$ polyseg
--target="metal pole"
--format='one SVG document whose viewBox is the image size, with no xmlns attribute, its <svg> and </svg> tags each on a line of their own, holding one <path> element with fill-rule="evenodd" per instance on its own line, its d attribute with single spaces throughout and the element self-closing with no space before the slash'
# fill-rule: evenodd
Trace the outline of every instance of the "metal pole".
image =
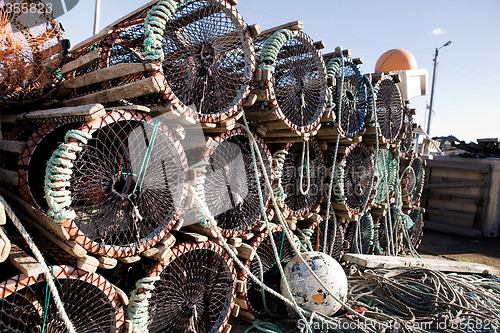
<svg viewBox="0 0 500 333">
<path fill-rule="evenodd" d="M 438 58 L 439 48 L 436 48 L 435 53 L 434 59 L 433 76 L 431 88 L 430 102 L 428 115 L 427 126 L 426 130 L 427 134 L 430 134 L 430 129 L 431 119 L 433 107 L 433 100 L 435 84 L 437 69 L 437 64 Z"/>
<path fill-rule="evenodd" d="M 101 10 L 101 0 L 96 0 L 95 9 L 94 29 L 94 35 L 98 33 L 99 31 L 100 14 Z"/>
</svg>

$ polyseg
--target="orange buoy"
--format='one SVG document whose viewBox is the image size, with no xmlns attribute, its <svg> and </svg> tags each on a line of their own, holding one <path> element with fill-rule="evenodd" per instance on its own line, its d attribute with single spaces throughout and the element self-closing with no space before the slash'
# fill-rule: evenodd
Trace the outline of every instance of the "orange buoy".
<svg viewBox="0 0 500 333">
<path fill-rule="evenodd" d="M 403 70 L 413 70 L 417 69 L 417 63 L 415 58 L 409 51 L 402 49 L 391 49 L 381 55 L 377 62 L 375 66 L 375 72 L 385 72 Z"/>
</svg>

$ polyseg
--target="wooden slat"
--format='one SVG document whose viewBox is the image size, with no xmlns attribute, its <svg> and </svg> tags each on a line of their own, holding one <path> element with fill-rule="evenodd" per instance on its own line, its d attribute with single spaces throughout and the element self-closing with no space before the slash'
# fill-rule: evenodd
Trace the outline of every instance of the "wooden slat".
<svg viewBox="0 0 500 333">
<path fill-rule="evenodd" d="M 0 226 L 6 224 L 6 214 L 5 209 L 3 203 L 0 202 Z"/>
<path fill-rule="evenodd" d="M 70 88 L 72 89 L 81 87 L 96 83 L 107 81 L 112 79 L 121 77 L 137 73 L 143 72 L 147 72 L 155 70 L 159 70 L 160 66 L 152 63 L 121 63 L 112 66 L 94 71 L 71 79 L 63 82 L 62 85 L 66 88 Z"/>
<path fill-rule="evenodd" d="M 53 232 L 63 240 L 69 240 L 70 236 L 69 235 L 61 224 L 56 223 L 48 216 L 44 213 L 42 211 L 38 210 L 22 199 L 6 190 L 0 186 L 0 194 L 10 202 L 14 203 L 18 207 L 30 215 L 34 220 L 38 222 L 43 226 Z"/>
<path fill-rule="evenodd" d="M 427 166 L 431 168 L 438 168 L 466 170 L 471 171 L 475 171 L 485 173 L 490 173 L 490 165 L 486 164 L 478 164 L 469 162 L 469 163 L 458 160 L 456 161 L 450 161 L 432 160 L 432 159 L 427 161 Z"/>
<path fill-rule="evenodd" d="M 15 244 L 11 244 L 11 248 L 10 253 L 8 258 L 11 263 L 25 275 L 30 277 L 34 277 L 39 275 L 39 274 L 43 273 L 43 268 L 36 260 Z"/>
<path fill-rule="evenodd" d="M 124 99 L 129 99 L 154 93 L 158 93 L 164 89 L 164 84 L 153 77 L 150 77 L 145 79 L 133 82 L 106 90 L 94 93 L 81 97 L 65 101 L 64 104 L 68 106 L 74 106 L 88 104 L 91 102 L 107 103 Z"/>
<path fill-rule="evenodd" d="M 470 213 L 454 211 L 445 209 L 436 209 L 426 208 L 426 213 L 430 215 L 443 216 L 448 216 L 450 217 L 464 219 L 473 221 L 472 220 L 474 219 L 475 215 L 474 213 Z"/>
<path fill-rule="evenodd" d="M 53 118 L 64 116 L 75 116 L 84 117 L 86 121 L 88 121 L 99 118 L 106 114 L 104 106 L 100 104 L 89 104 L 72 107 L 67 107 L 52 109 L 35 111 L 22 115 L 28 119 Z"/>
<path fill-rule="evenodd" d="M 424 223 L 424 228 L 427 229 L 445 233 L 457 235 L 466 237 L 479 239 L 482 234 L 481 230 L 469 228 L 462 227 L 454 225 L 450 225 L 445 223 L 433 221 L 425 220 Z"/>
<path fill-rule="evenodd" d="M 9 140 L 0 140 L 0 151 L 1 151 L 20 154 L 26 147 L 26 142 Z"/>
<path fill-rule="evenodd" d="M 267 38 L 275 32 L 281 29 L 286 29 L 294 31 L 302 30 L 304 26 L 304 25 L 303 21 L 299 20 L 295 21 L 293 21 L 285 24 L 261 31 L 261 33 L 255 38 L 257 41 L 261 41 Z"/>
<path fill-rule="evenodd" d="M 480 181 L 466 181 L 458 182 L 442 183 L 426 184 L 425 187 L 426 189 L 441 188 L 453 188 L 474 187 L 485 187 L 489 186 L 488 181 L 484 181 L 478 180 Z"/>
<path fill-rule="evenodd" d="M 117 259 L 113 258 L 105 257 L 101 257 L 97 258 L 99 262 L 99 267 L 103 269 L 113 269 L 117 264 Z"/>
<path fill-rule="evenodd" d="M 72 61 L 67 63 L 62 67 L 61 72 L 63 75 L 68 73 L 79 69 L 84 66 L 100 59 L 101 53 L 100 49 L 95 49 L 86 54 L 79 57 Z"/>
<path fill-rule="evenodd" d="M 90 46 L 102 40 L 110 35 L 114 31 L 112 30 L 107 27 L 102 30 L 96 34 L 90 37 L 79 43 L 69 50 L 70 53 L 74 54 L 89 46 Z"/>
<path fill-rule="evenodd" d="M 3 168 L 0 168 L 0 182 L 2 182 L 11 185 L 17 186 L 18 184 L 18 173 L 15 171 L 8 170 Z"/>
<path fill-rule="evenodd" d="M 100 264 L 97 258 L 87 255 L 83 258 L 81 258 L 77 259 L 77 263 L 76 265 L 79 269 L 92 273 L 96 272 L 96 271 Z"/>
</svg>

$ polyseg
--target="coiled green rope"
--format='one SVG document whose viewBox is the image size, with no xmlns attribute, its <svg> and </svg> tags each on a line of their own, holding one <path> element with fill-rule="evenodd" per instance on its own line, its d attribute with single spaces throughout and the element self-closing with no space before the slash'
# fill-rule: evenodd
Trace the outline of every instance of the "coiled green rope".
<svg viewBox="0 0 500 333">
<path fill-rule="evenodd" d="M 60 144 L 58 148 L 53 153 L 47 164 L 45 176 L 44 188 L 45 196 L 49 208 L 47 214 L 54 219 L 55 223 L 61 223 L 69 219 L 73 219 L 77 216 L 73 209 L 69 208 L 72 202 L 71 195 L 71 191 L 65 189 L 71 186 L 69 181 L 73 172 L 72 170 L 73 164 L 70 162 L 76 159 L 77 153 L 82 151 L 85 144 L 93 137 L 89 134 L 79 130 L 69 130 L 65 136 L 65 143 Z M 75 139 L 80 143 L 77 145 L 72 145 L 67 143 L 71 138 Z"/>
<path fill-rule="evenodd" d="M 151 291 L 155 289 L 154 283 L 161 278 L 157 276 L 155 277 L 146 277 L 141 279 L 137 281 L 136 285 L 136 289 L 130 294 L 129 298 L 128 313 L 128 317 L 131 321 L 133 325 L 132 330 L 133 333 L 149 333 L 148 327 L 149 315 L 148 307 L 149 305 L 149 300 L 151 297 Z M 138 289 L 144 290 L 144 293 L 138 294 Z"/>
<path fill-rule="evenodd" d="M 270 70 L 273 74 L 275 70 L 275 63 L 280 50 L 286 42 L 294 38 L 294 33 L 287 29 L 281 29 L 277 31 L 266 40 L 263 46 L 259 56 L 259 68 L 265 70 Z"/>
</svg>

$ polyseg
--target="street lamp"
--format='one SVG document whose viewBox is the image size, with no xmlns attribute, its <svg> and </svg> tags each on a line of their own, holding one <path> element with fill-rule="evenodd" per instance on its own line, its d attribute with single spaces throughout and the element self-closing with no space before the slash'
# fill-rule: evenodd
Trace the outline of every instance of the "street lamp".
<svg viewBox="0 0 500 333">
<path fill-rule="evenodd" d="M 438 54 L 440 49 L 449 45 L 453 42 L 450 40 L 440 47 L 435 49 L 434 63 L 433 72 L 433 76 L 431 90 L 430 102 L 429 109 L 427 125 L 427 134 L 430 134 L 430 130 L 431 118 L 433 107 L 433 100 L 437 70 Z"/>
</svg>

